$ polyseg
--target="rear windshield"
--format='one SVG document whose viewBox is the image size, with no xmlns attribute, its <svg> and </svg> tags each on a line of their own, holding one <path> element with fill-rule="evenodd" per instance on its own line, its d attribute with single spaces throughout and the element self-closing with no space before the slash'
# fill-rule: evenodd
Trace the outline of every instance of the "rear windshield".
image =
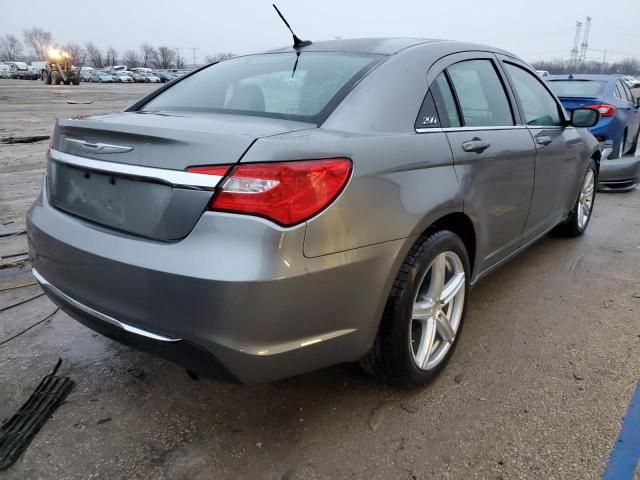
<svg viewBox="0 0 640 480">
<path fill-rule="evenodd" d="M 142 107 L 141 111 L 182 111 L 228 113 L 289 119 L 319 124 L 325 119 L 361 77 L 380 61 L 381 57 L 376 55 L 340 53 L 308 52 L 299 54 L 293 53 L 264 54 L 240 57 L 224 61 L 206 68 L 184 79 L 160 94 Z"/>
<path fill-rule="evenodd" d="M 600 95 L 604 89 L 606 82 L 604 81 L 590 80 L 552 80 L 548 82 L 551 89 L 557 96 L 570 97 L 594 97 Z"/>
</svg>

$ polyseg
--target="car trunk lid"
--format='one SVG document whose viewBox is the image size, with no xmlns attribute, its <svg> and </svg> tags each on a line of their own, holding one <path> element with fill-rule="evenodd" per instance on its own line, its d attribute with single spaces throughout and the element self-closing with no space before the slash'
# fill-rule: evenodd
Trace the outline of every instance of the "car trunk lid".
<svg viewBox="0 0 640 480">
<path fill-rule="evenodd" d="M 591 105 L 595 104 L 600 103 L 598 97 L 578 97 L 560 96 L 559 99 L 567 111 L 570 112 L 577 108 L 579 108 L 587 105 Z"/>
<path fill-rule="evenodd" d="M 307 123 L 253 117 L 219 114 L 174 114 L 126 112 L 117 114 L 58 121 L 49 155 L 47 182 L 49 200 L 57 208 L 94 223 L 121 231 L 158 240 L 175 241 L 185 237 L 193 228 L 205 209 L 216 185 L 221 178 L 185 172 L 186 167 L 204 165 L 224 165 L 237 163 L 257 138 L 314 127 Z"/>
</svg>

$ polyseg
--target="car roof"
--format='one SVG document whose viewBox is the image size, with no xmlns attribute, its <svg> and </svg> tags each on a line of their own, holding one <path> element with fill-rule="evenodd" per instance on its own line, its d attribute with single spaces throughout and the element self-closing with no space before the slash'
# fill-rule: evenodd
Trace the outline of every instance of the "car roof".
<svg viewBox="0 0 640 480">
<path fill-rule="evenodd" d="M 442 39 L 422 38 L 390 37 L 379 37 L 377 38 L 364 38 L 342 39 L 314 42 L 307 46 L 302 47 L 297 50 L 290 46 L 268 51 L 267 53 L 288 52 L 293 52 L 297 51 L 304 52 L 339 52 L 362 53 L 392 55 L 408 48 L 420 45 L 426 47 L 443 47 L 445 46 L 457 51 L 470 50 L 478 50 L 498 52 L 511 56 L 513 55 L 497 48 L 476 44 Z"/>
</svg>

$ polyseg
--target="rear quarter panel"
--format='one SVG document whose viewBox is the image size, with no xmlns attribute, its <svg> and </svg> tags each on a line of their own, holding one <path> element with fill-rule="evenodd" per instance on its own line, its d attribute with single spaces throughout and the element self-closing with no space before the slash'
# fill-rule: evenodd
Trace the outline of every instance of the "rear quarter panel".
<svg viewBox="0 0 640 480">
<path fill-rule="evenodd" d="M 243 158 L 243 162 L 343 157 L 352 158 L 353 173 L 347 186 L 335 202 L 327 209 L 308 221 L 304 250 L 306 256 L 315 257 L 417 235 L 439 218 L 449 213 L 463 210 L 459 185 L 452 164 L 451 150 L 444 133 L 437 131 L 425 134 L 410 133 L 400 134 L 363 134 L 329 131 L 320 129 L 302 131 L 258 140 Z"/>
</svg>

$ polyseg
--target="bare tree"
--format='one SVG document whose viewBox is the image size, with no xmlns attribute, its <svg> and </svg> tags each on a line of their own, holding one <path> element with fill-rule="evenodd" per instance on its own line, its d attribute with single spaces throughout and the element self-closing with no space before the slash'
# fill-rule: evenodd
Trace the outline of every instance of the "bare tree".
<svg viewBox="0 0 640 480">
<path fill-rule="evenodd" d="M 153 61 L 155 68 L 166 69 L 172 67 L 174 63 L 176 55 L 175 51 L 169 47 L 165 46 L 161 46 L 157 48 Z"/>
<path fill-rule="evenodd" d="M 92 66 L 96 68 L 100 68 L 104 67 L 104 58 L 102 53 L 100 49 L 96 45 L 91 42 L 87 42 L 85 45 L 88 63 Z"/>
<path fill-rule="evenodd" d="M 107 66 L 113 66 L 117 64 L 118 56 L 117 51 L 114 47 L 110 46 L 107 50 L 106 55 L 106 62 Z"/>
<path fill-rule="evenodd" d="M 557 59 L 538 61 L 532 64 L 537 70 L 546 70 L 553 74 L 566 74 L 570 73 L 579 74 L 613 74 L 617 73 L 631 75 L 636 75 L 640 73 L 640 60 L 631 57 L 612 63 L 601 61 L 591 60 L 576 64 L 575 60 L 561 59 Z"/>
<path fill-rule="evenodd" d="M 140 63 L 143 65 L 141 66 L 146 68 L 150 65 L 156 56 L 156 52 L 154 47 L 147 43 L 143 43 L 140 48 Z"/>
<path fill-rule="evenodd" d="M 127 50 L 123 52 L 121 57 L 121 61 L 130 68 L 139 66 L 141 62 L 139 56 L 137 52 L 133 50 Z"/>
<path fill-rule="evenodd" d="M 38 27 L 33 27 L 30 29 L 24 29 L 24 41 L 31 49 L 36 58 L 41 61 L 46 59 L 46 49 L 51 44 L 52 40 L 51 32 L 46 31 Z"/>
<path fill-rule="evenodd" d="M 184 69 L 185 67 L 185 58 L 180 55 L 179 51 L 176 51 L 175 65 L 177 69 Z"/>
<path fill-rule="evenodd" d="M 211 55 L 207 55 L 205 58 L 205 62 L 208 63 L 213 63 L 228 59 L 236 56 L 236 54 L 231 52 L 221 52 L 223 53 L 219 53 Z"/>
<path fill-rule="evenodd" d="M 79 66 L 82 63 L 86 53 L 84 49 L 80 44 L 74 43 L 67 43 L 62 49 L 70 55 L 71 64 Z"/>
<path fill-rule="evenodd" d="M 16 61 L 21 56 L 23 48 L 22 44 L 16 36 L 8 33 L 5 37 L 0 37 L 0 58 L 9 61 Z"/>
</svg>

